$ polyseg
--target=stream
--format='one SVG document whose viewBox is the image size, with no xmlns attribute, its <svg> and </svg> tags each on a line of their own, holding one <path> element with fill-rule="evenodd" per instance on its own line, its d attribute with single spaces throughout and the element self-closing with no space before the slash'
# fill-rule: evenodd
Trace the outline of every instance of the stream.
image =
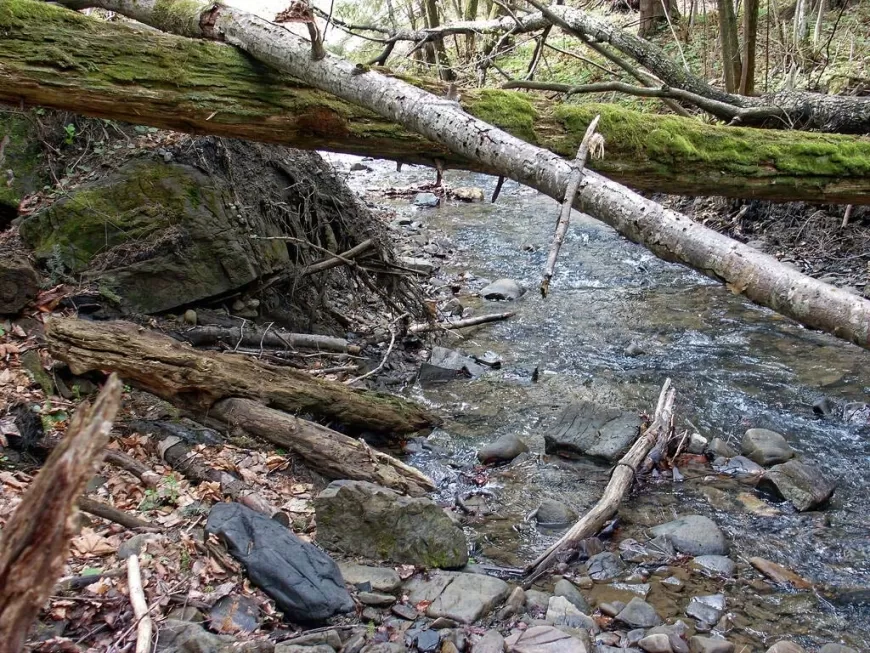
<svg viewBox="0 0 870 653">
<path fill-rule="evenodd" d="M 558 211 L 557 202 L 507 180 L 497 204 L 448 202 L 435 209 L 415 209 L 407 198 L 386 200 L 373 189 L 431 183 L 435 171 L 414 166 L 397 173 L 393 162 L 365 160 L 371 171 L 350 173 L 348 183 L 368 199 L 424 224 L 422 234 L 447 237 L 454 251 L 437 275 L 446 280 L 466 272 L 475 277 L 463 285 L 458 299 L 478 313 L 516 310 L 514 318 L 474 329 L 462 340 L 446 337 L 441 344 L 469 353 L 497 352 L 503 359 L 502 368 L 471 381 L 406 391 L 441 414 L 446 422 L 427 439 L 431 445 L 408 459 L 438 480 L 445 503 L 473 485 L 475 454 L 481 446 L 508 432 L 521 436 L 533 453 L 524 462 L 490 470 L 485 488 L 494 513 L 468 525 L 476 562 L 521 568 L 556 540 L 560 533 L 542 531 L 526 518 L 546 497 L 561 500 L 581 515 L 597 500 L 608 480 L 608 467 L 544 455 L 543 436 L 565 405 L 582 399 L 641 413 L 653 411 L 663 380 L 671 378 L 677 391 L 676 429 L 698 430 L 705 438 L 721 437 L 737 448 L 748 427 L 766 427 L 784 434 L 801 459 L 840 481 L 833 500 L 823 511 L 802 514 L 760 498 L 752 487 L 699 464 L 683 469 L 684 482 L 662 479 L 645 483 L 621 507 L 617 541 L 630 536 L 644 542 L 643 529 L 688 513 L 706 514 L 719 524 L 731 542 L 730 557 L 738 562 L 738 581 L 714 581 L 684 570 L 671 571 L 685 579 L 685 590 L 676 594 L 652 579 L 648 599 L 663 617 L 681 618 L 690 596 L 724 591 L 735 626 L 728 639 L 751 650 L 762 650 L 782 637 L 790 637 L 813 650 L 825 642 L 840 641 L 861 650 L 870 650 L 870 433 L 867 421 L 849 424 L 838 409 L 831 417 L 816 416 L 811 405 L 824 396 L 838 405 L 867 401 L 870 390 L 870 352 L 802 327 L 727 290 L 724 286 L 680 265 L 666 263 L 604 225 L 575 211 L 546 300 L 537 291 Z M 757 589 L 747 579 L 761 578 L 746 561 L 756 555 L 785 565 L 816 585 L 816 593 Z M 530 290 L 510 306 L 471 296 L 489 280 L 511 277 Z M 454 171 L 444 175 L 447 186 L 477 186 L 490 197 L 496 178 Z M 594 602 L 611 600 L 625 591 L 597 584 L 590 594 Z M 347 171 L 357 157 L 327 155 L 340 171 Z M 644 352 L 631 357 L 625 350 L 632 342 Z M 538 382 L 530 381 L 537 366 Z"/>
</svg>

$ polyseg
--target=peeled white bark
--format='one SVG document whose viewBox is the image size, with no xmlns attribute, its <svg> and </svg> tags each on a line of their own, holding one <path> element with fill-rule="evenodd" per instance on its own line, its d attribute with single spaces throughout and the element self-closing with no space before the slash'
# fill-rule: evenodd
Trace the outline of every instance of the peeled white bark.
<svg viewBox="0 0 870 653">
<path fill-rule="evenodd" d="M 346 60 L 330 55 L 318 60 L 312 59 L 310 43 L 278 25 L 238 9 L 189 0 L 167 6 L 167 0 L 64 0 L 60 3 L 72 8 L 95 6 L 121 13 L 159 29 L 187 36 L 226 41 L 242 49 L 260 61 L 320 89 L 375 112 L 448 147 L 452 151 L 561 201 L 572 169 L 571 163 L 551 152 L 525 142 L 463 112 L 458 103 L 438 97 L 402 81 L 356 67 Z M 730 289 L 813 328 L 823 330 L 866 348 L 870 348 L 870 302 L 804 275 L 779 263 L 776 259 L 700 225 L 684 215 L 665 208 L 589 170 L 581 182 L 573 207 L 610 225 L 626 237 L 645 246 L 665 260 L 683 263 L 729 285 Z"/>
</svg>

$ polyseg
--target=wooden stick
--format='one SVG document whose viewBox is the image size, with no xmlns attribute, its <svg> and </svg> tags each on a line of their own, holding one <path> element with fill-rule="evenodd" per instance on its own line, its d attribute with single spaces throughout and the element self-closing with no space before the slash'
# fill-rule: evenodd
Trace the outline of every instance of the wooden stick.
<svg viewBox="0 0 870 653">
<path fill-rule="evenodd" d="M 120 451 L 112 449 L 107 449 L 105 455 L 106 462 L 125 470 L 137 477 L 147 487 L 152 488 L 157 486 L 161 476 L 140 462 L 128 455 Z"/>
<path fill-rule="evenodd" d="M 67 430 L 66 436 L 52 452 L 48 460 L 23 496 L 22 501 L 3 529 L 0 547 L 0 637 L 4 652 L 15 653 L 21 651 L 32 622 L 50 595 L 56 581 L 62 573 L 70 540 L 76 534 L 72 517 L 78 499 L 91 477 L 104 452 L 115 416 L 119 407 L 122 385 L 118 377 L 112 374 L 92 406 L 83 405 L 76 413 Z"/>
<path fill-rule="evenodd" d="M 134 554 L 128 558 L 128 587 L 134 615 L 138 621 L 135 653 L 149 653 L 151 646 L 151 638 L 153 626 L 143 588 L 138 556 Z"/>
<path fill-rule="evenodd" d="M 553 240 L 550 246 L 548 257 L 542 281 L 540 285 L 540 290 L 542 297 L 547 297 L 551 280 L 554 274 L 554 270 L 559 251 L 566 235 L 570 221 L 570 217 L 575 197 L 584 174 L 584 169 L 589 152 L 592 139 L 601 116 L 597 115 L 589 124 L 577 153 L 574 163 L 574 167 L 569 177 L 566 190 Z"/>
<path fill-rule="evenodd" d="M 90 499 L 86 497 L 80 497 L 78 501 L 78 507 L 82 511 L 121 525 L 129 529 L 146 529 L 154 531 L 158 531 L 162 529 L 147 521 L 141 520 L 136 517 L 103 502 Z"/>
<path fill-rule="evenodd" d="M 526 575 L 539 574 L 549 568 L 556 560 L 557 556 L 562 550 L 575 547 L 580 541 L 597 533 L 616 511 L 619 505 L 632 486 L 637 470 L 655 444 L 670 433 L 675 392 L 671 387 L 671 380 L 667 378 L 662 388 L 653 422 L 614 467 L 610 480 L 600 500 L 558 541 L 526 567 Z"/>
<path fill-rule="evenodd" d="M 488 314 L 459 320 L 437 323 L 421 323 L 412 325 L 408 328 L 409 333 L 418 333 L 432 331 L 441 329 L 450 330 L 464 328 L 478 325 L 490 322 L 503 320 L 511 317 L 516 314 L 513 312 L 504 312 L 502 313 Z"/>
<path fill-rule="evenodd" d="M 499 176 L 497 181 L 496 188 L 495 188 L 491 198 L 491 203 L 495 203 L 499 196 L 503 186 L 505 180 L 505 176 Z"/>
<path fill-rule="evenodd" d="M 226 327 L 206 325 L 172 333 L 169 335 L 198 347 L 219 344 L 231 345 L 237 348 L 241 346 L 264 349 L 290 350 L 296 348 L 302 348 L 342 353 L 347 353 L 351 347 L 346 339 L 314 334 L 288 333 L 258 328 Z"/>
<path fill-rule="evenodd" d="M 850 204 L 846 206 L 841 227 L 844 228 L 848 225 L 853 209 L 853 206 L 854 205 Z"/>
<path fill-rule="evenodd" d="M 302 276 L 306 276 L 333 268 L 343 264 L 352 265 L 352 260 L 361 254 L 372 248 L 374 240 L 368 239 L 343 253 L 335 255 L 326 259 L 312 264 L 306 267 L 302 272 Z"/>
</svg>

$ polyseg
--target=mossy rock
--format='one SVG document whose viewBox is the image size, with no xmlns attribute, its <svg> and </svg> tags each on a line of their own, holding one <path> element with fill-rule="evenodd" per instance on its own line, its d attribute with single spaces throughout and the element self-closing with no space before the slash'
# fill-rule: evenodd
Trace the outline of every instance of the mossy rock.
<svg viewBox="0 0 870 653">
<path fill-rule="evenodd" d="M 33 118 L 27 113 L 0 110 L 0 140 L 2 155 L 0 159 L 0 224 L 10 221 L 17 215 L 18 206 L 22 198 L 42 187 L 46 182 L 42 149 L 39 143 Z"/>
</svg>

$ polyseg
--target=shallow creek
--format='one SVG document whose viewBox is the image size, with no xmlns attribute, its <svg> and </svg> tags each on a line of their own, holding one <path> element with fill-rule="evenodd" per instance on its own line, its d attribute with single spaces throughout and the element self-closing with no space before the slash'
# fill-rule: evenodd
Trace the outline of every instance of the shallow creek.
<svg viewBox="0 0 870 653">
<path fill-rule="evenodd" d="M 525 517 L 547 497 L 559 499 L 581 514 L 597 500 L 607 481 L 608 467 L 544 455 L 543 435 L 567 403 L 585 399 L 640 412 L 653 410 L 663 379 L 671 377 L 677 390 L 677 427 L 696 429 L 708 439 L 719 436 L 737 447 L 747 427 L 766 427 L 782 432 L 803 459 L 840 481 L 831 505 L 821 512 L 800 514 L 759 499 L 753 488 L 701 466 L 684 468 L 684 482 L 648 481 L 622 506 L 617 541 L 630 536 L 644 542 L 643 528 L 692 512 L 708 515 L 722 527 L 732 543 L 730 557 L 738 562 L 738 581 L 713 581 L 682 569 L 671 570 L 686 580 L 685 589 L 676 593 L 652 578 L 649 599 L 663 617 L 686 618 L 683 612 L 691 596 L 723 591 L 738 625 L 727 637 L 750 650 L 763 650 L 780 637 L 792 636 L 812 650 L 824 642 L 839 641 L 870 651 L 870 429 L 867 424 L 847 424 L 839 416 L 817 417 L 812 402 L 825 395 L 838 404 L 867 400 L 870 389 L 870 353 L 825 335 L 808 331 L 687 268 L 662 261 L 608 227 L 576 212 L 560 255 L 549 299 L 536 292 L 558 210 L 553 200 L 507 180 L 497 204 L 449 202 L 436 209 L 415 209 L 407 199 L 385 201 L 375 193 L 368 198 L 447 236 L 455 251 L 439 274 L 445 279 L 464 270 L 478 277 L 464 286 L 459 299 L 478 313 L 515 309 L 513 319 L 476 329 L 462 340 L 445 339 L 444 345 L 474 354 L 492 350 L 503 356 L 503 368 L 470 382 L 456 382 L 432 389 L 408 388 L 407 393 L 435 408 L 447 421 L 428 438 L 436 446 L 409 459 L 440 481 L 444 501 L 473 486 L 469 477 L 477 448 L 505 433 L 519 434 L 536 454 L 524 462 L 489 472 L 487 500 L 495 514 L 469 525 L 476 560 L 502 566 L 523 566 L 559 536 L 541 531 Z M 819 592 L 790 593 L 781 589 L 755 590 L 746 581 L 760 577 L 745 561 L 757 555 L 785 565 L 819 586 Z M 435 171 L 412 167 L 396 173 L 393 162 L 366 161 L 373 171 L 351 173 L 349 183 L 358 191 L 431 182 Z M 512 277 L 531 290 L 511 305 L 484 302 L 470 295 L 487 279 Z M 448 172 L 447 185 L 481 187 L 489 198 L 497 180 L 483 175 Z M 594 602 L 632 596 L 598 584 L 589 594 Z M 348 170 L 355 157 L 330 156 L 340 170 Z M 628 357 L 624 349 L 634 341 L 644 354 Z M 535 367 L 540 368 L 539 382 L 529 380 Z"/>
</svg>

